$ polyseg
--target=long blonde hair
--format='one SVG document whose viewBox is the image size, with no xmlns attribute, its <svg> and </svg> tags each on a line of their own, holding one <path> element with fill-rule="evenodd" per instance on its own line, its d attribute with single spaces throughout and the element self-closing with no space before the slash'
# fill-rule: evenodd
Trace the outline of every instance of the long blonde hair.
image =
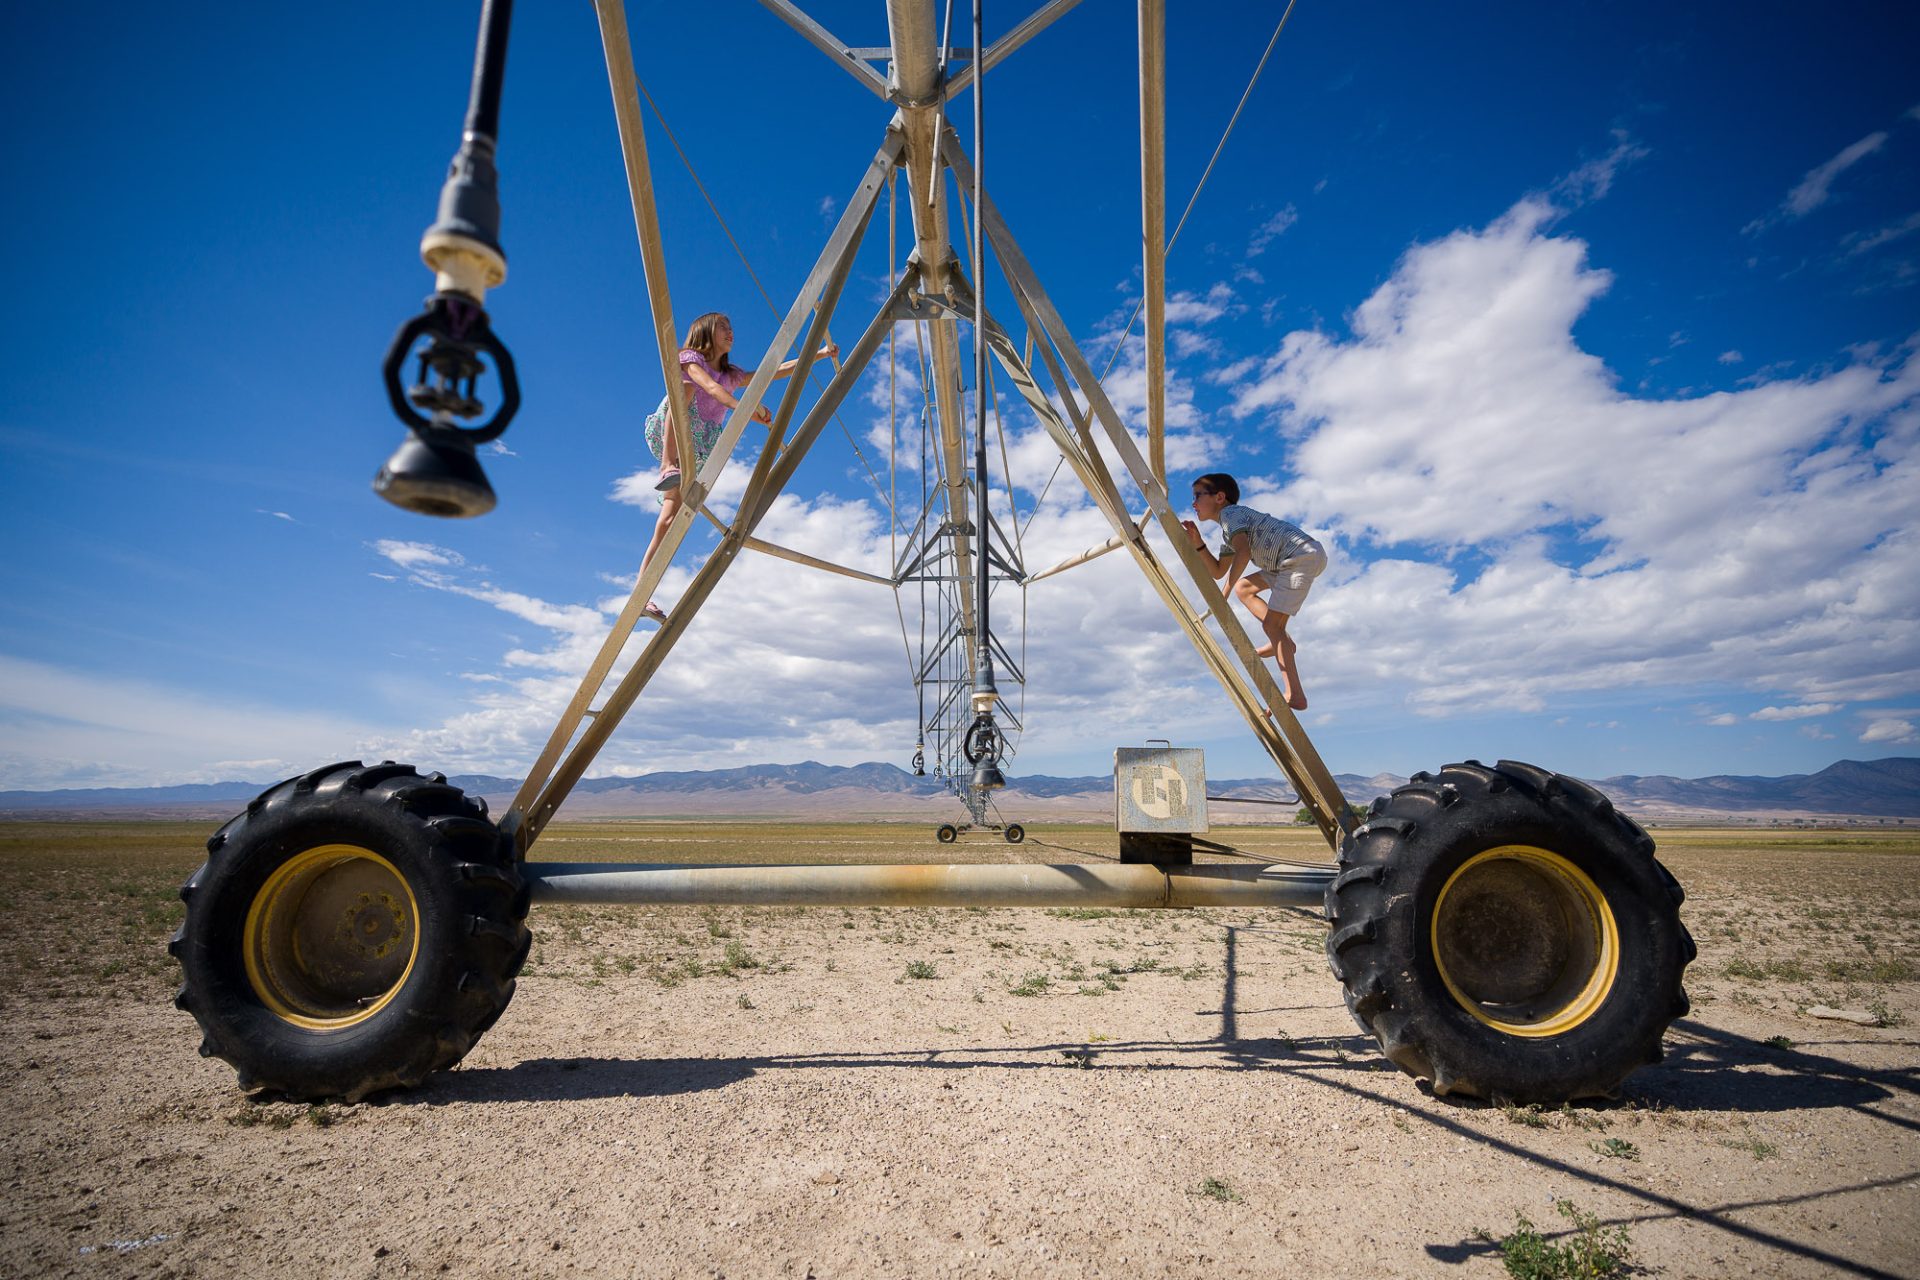
<svg viewBox="0 0 1920 1280">
<path fill-rule="evenodd" d="M 717 371 L 723 373 L 729 372 L 734 368 L 729 355 L 723 355 L 716 360 L 714 354 L 714 337 L 717 326 L 722 322 L 731 323 L 724 313 L 712 312 L 701 315 L 691 322 L 682 349 L 695 351 Z"/>
</svg>

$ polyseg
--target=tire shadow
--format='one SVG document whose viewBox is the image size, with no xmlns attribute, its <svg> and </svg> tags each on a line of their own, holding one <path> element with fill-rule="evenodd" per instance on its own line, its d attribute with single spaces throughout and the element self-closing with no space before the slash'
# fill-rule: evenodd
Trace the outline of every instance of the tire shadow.
<svg viewBox="0 0 1920 1280">
<path fill-rule="evenodd" d="M 1679 1019 L 1669 1028 L 1666 1060 L 1634 1073 L 1627 1092 L 1644 1103 L 1680 1111 L 1782 1112 L 1815 1108 L 1860 1108 L 1904 1094 L 1920 1094 L 1920 1067 L 1878 1069 L 1859 1066 L 1800 1047 L 1784 1047 L 1707 1026 L 1693 1019 Z M 1873 1117 L 1920 1132 L 1920 1122 L 1872 1110 Z"/>
</svg>

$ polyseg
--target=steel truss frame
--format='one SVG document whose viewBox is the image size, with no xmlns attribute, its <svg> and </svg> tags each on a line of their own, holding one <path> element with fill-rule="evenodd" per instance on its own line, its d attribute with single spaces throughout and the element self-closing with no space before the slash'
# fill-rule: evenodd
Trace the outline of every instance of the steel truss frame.
<svg viewBox="0 0 1920 1280">
<path fill-rule="evenodd" d="M 946 101 L 1077 2 L 1053 0 L 955 76 L 945 74 L 947 58 L 973 52 L 936 48 L 933 0 L 888 0 L 891 50 L 852 49 L 785 0 L 760 2 L 897 110 L 706 464 L 683 480 L 684 502 L 500 825 L 523 857 L 741 552 L 749 549 L 890 587 L 924 571 L 933 542 L 955 562 L 957 634 L 972 671 L 976 572 L 968 504 L 974 497 L 963 460 L 963 422 L 957 318 L 975 315 L 974 283 L 962 272 L 948 235 L 946 177 L 971 190 L 974 168 L 944 116 Z M 1007 330 L 987 311 L 981 340 L 1115 531 L 1106 543 L 1022 580 L 1034 581 L 1125 546 L 1264 749 L 1287 775 L 1331 846 L 1354 824 L 1347 804 L 1212 576 L 1190 547 L 1167 489 L 1163 457 L 1164 362 L 1150 355 L 1149 462 L 1123 423 L 998 209 L 983 189 L 974 214 L 1045 372 L 1052 397 Z M 897 322 L 927 322 L 949 537 L 911 545 L 889 580 L 761 541 L 754 531 Z M 1131 906 L 1179 906 L 1205 903 L 1316 903 L 1330 873 L 1262 868 L 929 867 L 772 869 L 803 874 L 769 877 L 767 868 L 653 868 L 546 864 L 527 867 L 536 900 L 971 905 L 1029 905 L 1067 898 Z M 595 0 L 663 371 L 679 430 L 686 420 L 677 367 L 677 346 L 622 0 Z M 904 169 L 916 243 L 896 284 L 796 427 L 802 394 L 887 179 Z M 1162 280 L 1164 201 L 1157 127 L 1165 75 L 1158 50 L 1160 0 L 1141 0 L 1143 152 L 1149 282 Z M 653 593 L 696 518 L 710 520 L 722 533 L 673 611 L 600 704 L 595 706 Z M 798 341 L 796 364 L 731 523 L 707 510 L 706 499 L 768 390 L 774 368 Z M 1156 521 L 1204 606 L 1195 613 L 1174 572 L 1145 537 Z M 1110 453 L 1145 498 L 1147 512 L 1131 516 L 1107 460 Z M 1162 342 L 1159 307 L 1148 307 L 1149 352 Z M 890 56 L 885 79 L 865 59 Z"/>
</svg>

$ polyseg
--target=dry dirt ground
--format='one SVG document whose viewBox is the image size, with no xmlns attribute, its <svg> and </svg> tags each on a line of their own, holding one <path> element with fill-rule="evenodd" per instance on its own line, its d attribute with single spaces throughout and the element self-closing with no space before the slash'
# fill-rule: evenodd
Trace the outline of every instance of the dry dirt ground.
<svg viewBox="0 0 1920 1280">
<path fill-rule="evenodd" d="M 1497 1241 L 1524 1215 L 1552 1236 L 1564 1201 L 1625 1232 L 1645 1275 L 1920 1275 L 1920 835 L 1657 831 L 1664 857 L 1691 892 L 1684 913 L 1701 946 L 1689 980 L 1695 1011 L 1671 1030 L 1667 1062 L 1634 1075 L 1620 1103 L 1541 1112 L 1440 1100 L 1384 1062 L 1346 1015 L 1321 953 L 1323 925 L 1307 912 L 798 911 L 535 907 L 536 946 L 512 1006 L 462 1066 L 417 1091 L 366 1105 L 316 1107 L 242 1096 L 225 1064 L 197 1057 L 195 1024 L 171 1007 L 174 886 L 198 861 L 202 824 L 0 824 L 0 1058 L 9 1110 L 0 1142 L 0 1276 L 1135 1276 L 1504 1275 Z M 999 861 L 1017 852 L 997 842 L 940 849 L 924 828 L 633 823 L 555 828 L 537 852 L 552 860 Z M 1045 828 L 1017 856 L 1045 862 L 1111 858 L 1114 837 L 1091 828 Z M 1268 854 L 1315 855 L 1311 832 L 1235 831 L 1235 842 Z M 1822 1005 L 1859 1013 L 1873 1026 L 1810 1017 Z"/>
</svg>

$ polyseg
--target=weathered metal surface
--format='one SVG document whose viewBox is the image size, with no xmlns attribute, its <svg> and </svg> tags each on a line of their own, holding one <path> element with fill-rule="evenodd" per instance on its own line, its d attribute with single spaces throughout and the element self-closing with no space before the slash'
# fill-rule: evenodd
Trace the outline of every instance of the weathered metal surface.
<svg viewBox="0 0 1920 1280">
<path fill-rule="evenodd" d="M 588 904 L 891 907 L 1057 907 L 1154 908 L 1319 906 L 1337 868 L 1225 864 L 1171 868 L 1109 864 L 990 865 L 966 864 L 736 866 L 573 863 L 531 863 L 523 866 L 535 902 Z"/>
<path fill-rule="evenodd" d="M 1116 829 L 1121 833 L 1135 832 L 1196 834 L 1208 831 L 1204 754 L 1202 749 L 1165 746 L 1120 747 L 1115 750 Z"/>
</svg>

